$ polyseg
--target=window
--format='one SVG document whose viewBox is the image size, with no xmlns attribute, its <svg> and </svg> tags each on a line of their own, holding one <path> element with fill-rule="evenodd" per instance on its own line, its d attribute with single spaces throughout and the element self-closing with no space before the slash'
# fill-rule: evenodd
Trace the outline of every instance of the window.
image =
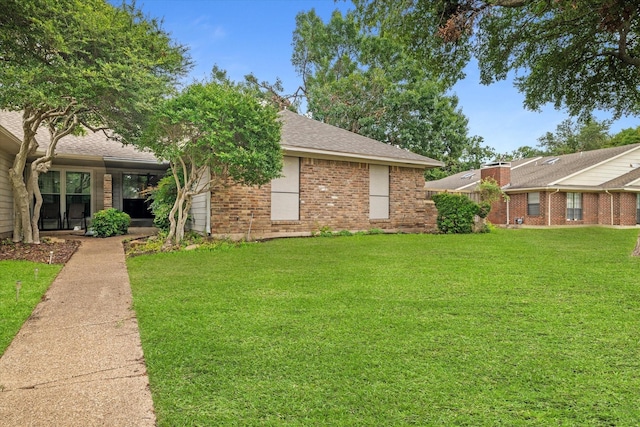
<svg viewBox="0 0 640 427">
<path fill-rule="evenodd" d="M 38 184 L 43 198 L 43 204 L 41 210 L 40 227 L 44 230 L 48 229 L 71 228 L 84 224 L 85 217 L 91 217 L 91 172 L 59 171 L 53 170 L 39 176 Z"/>
<path fill-rule="evenodd" d="M 40 229 L 42 230 L 62 228 L 61 199 L 61 177 L 59 171 L 51 171 L 39 175 L 39 186 L 43 201 L 40 213 Z"/>
<path fill-rule="evenodd" d="M 381 165 L 370 165 L 370 219 L 389 219 L 389 167 Z"/>
<path fill-rule="evenodd" d="M 152 188 L 157 186 L 160 176 L 152 174 L 123 174 L 122 179 L 123 210 L 133 218 L 153 218 L 153 215 L 149 208 L 150 203 L 146 201 L 148 195 L 147 191 Z"/>
<path fill-rule="evenodd" d="M 278 178 L 271 181 L 271 220 L 284 220 L 295 221 L 299 220 L 299 163 L 299 158 L 295 157 L 284 157 L 283 162 L 283 169 L 282 171 L 283 177 Z"/>
<path fill-rule="evenodd" d="M 527 215 L 532 216 L 540 216 L 540 192 L 534 192 L 532 193 L 527 193 Z"/>
<path fill-rule="evenodd" d="M 582 212 L 582 193 L 567 193 L 567 220 L 582 220 L 583 217 Z"/>
</svg>

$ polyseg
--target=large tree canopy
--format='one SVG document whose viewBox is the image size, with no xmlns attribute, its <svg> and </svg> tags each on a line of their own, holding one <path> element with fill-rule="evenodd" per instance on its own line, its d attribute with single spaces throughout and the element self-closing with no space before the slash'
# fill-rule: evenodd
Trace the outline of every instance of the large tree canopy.
<svg viewBox="0 0 640 427">
<path fill-rule="evenodd" d="M 640 113 L 640 7 L 639 2 L 624 0 L 393 0 L 355 0 L 358 16 L 372 29 L 400 41 L 429 68 L 439 71 L 450 82 L 460 77 L 462 68 L 473 54 L 478 59 L 482 82 L 486 84 L 506 78 L 509 71 L 516 70 L 515 86 L 525 95 L 525 106 L 534 110 L 549 102 L 557 108 L 565 107 L 572 116 L 587 116 L 595 110 L 609 110 L 616 116 Z M 441 63 L 450 68 L 444 70 L 437 62 L 443 58 L 451 58 Z"/>
<path fill-rule="evenodd" d="M 342 14 L 337 10 L 326 25 L 312 9 L 297 16 L 292 61 L 302 78 L 308 109 L 315 119 L 445 162 L 445 169 L 430 173 L 448 174 L 456 172 L 462 168 L 463 159 L 474 162 L 479 157 L 492 154 L 488 148 L 481 146 L 482 139 L 467 137 L 467 119 L 457 107 L 457 98 L 445 94 L 445 85 L 435 79 L 433 73 L 405 51 L 404 47 L 395 40 L 365 32 L 356 20 L 353 13 Z"/>
<path fill-rule="evenodd" d="M 185 48 L 173 43 L 156 20 L 148 18 L 132 5 L 113 6 L 103 0 L 4 0 L 0 22 L 0 109 L 22 111 L 24 135 L 20 149 L 10 170 L 15 206 L 14 241 L 38 242 L 37 220 L 41 203 L 37 182 L 38 174 L 49 170 L 57 142 L 66 135 L 91 130 L 109 130 L 109 136 L 133 143 L 139 135 L 143 124 L 155 105 L 173 91 L 178 78 L 190 67 Z M 49 132 L 51 142 L 45 156 L 32 163 L 28 179 L 24 180 L 27 157 L 34 154 L 38 146 L 34 136 L 42 127 Z M 36 207 L 30 212 L 30 199 L 35 196 Z"/>
<path fill-rule="evenodd" d="M 232 84 L 226 81 L 226 74 L 218 74 L 211 83 L 194 83 L 177 96 L 162 103 L 144 133 L 140 144 L 153 150 L 158 157 L 169 161 L 177 188 L 177 197 L 169 215 L 170 227 L 166 242 L 167 246 L 180 241 L 184 234 L 184 229 L 193 196 L 209 189 L 211 185 L 217 186 L 226 185 L 229 179 L 235 182 L 250 185 L 262 185 L 279 176 L 282 166 L 282 155 L 279 143 L 281 124 L 277 119 L 277 110 L 259 99 L 257 95 L 245 86 Z"/>
<path fill-rule="evenodd" d="M 558 124 L 554 132 L 547 132 L 538 139 L 539 144 L 535 147 L 523 146 L 511 152 L 499 156 L 503 160 L 511 160 L 515 159 L 567 154 L 638 143 L 640 142 L 640 127 L 624 129 L 613 135 L 609 134 L 610 121 L 600 121 L 593 119 L 586 121 L 575 120 L 571 117 Z"/>
</svg>

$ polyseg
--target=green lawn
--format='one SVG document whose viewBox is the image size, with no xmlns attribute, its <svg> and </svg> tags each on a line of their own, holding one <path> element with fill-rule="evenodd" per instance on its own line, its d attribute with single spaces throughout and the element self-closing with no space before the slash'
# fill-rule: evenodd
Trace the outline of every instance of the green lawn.
<svg viewBox="0 0 640 427">
<path fill-rule="evenodd" d="M 24 322 L 30 315 L 62 267 L 62 265 L 52 265 L 21 261 L 0 261 L 0 355 L 2 355 L 17 333 Z M 17 300 L 16 281 L 22 282 Z M 36 278 L 36 268 L 38 270 Z"/>
<path fill-rule="evenodd" d="M 159 426 L 261 425 L 341 425 L 358 426 L 451 425 L 488 426 L 549 425 L 584 426 L 637 425 L 640 415 L 640 260 L 629 257 L 639 231 L 590 228 L 541 230 L 503 230 L 481 235 L 387 235 L 279 240 L 216 250 L 150 255 L 127 260 Z"/>
</svg>

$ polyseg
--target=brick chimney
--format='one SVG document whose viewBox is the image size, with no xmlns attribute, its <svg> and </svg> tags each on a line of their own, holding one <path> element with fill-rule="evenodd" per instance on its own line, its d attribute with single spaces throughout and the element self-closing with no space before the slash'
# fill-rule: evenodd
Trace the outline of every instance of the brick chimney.
<svg viewBox="0 0 640 427">
<path fill-rule="evenodd" d="M 504 187 L 510 183 L 510 178 L 511 164 L 508 162 L 495 162 L 484 165 L 481 170 L 481 179 L 483 180 L 488 177 L 492 177 L 496 181 L 500 187 Z"/>
<path fill-rule="evenodd" d="M 510 178 L 511 164 L 508 162 L 494 162 L 484 165 L 481 169 L 481 179 L 483 180 L 488 177 L 492 177 L 502 189 L 510 183 Z M 507 224 L 507 210 L 506 208 L 507 204 L 502 200 L 493 203 L 489 215 L 487 219 L 494 224 Z"/>
</svg>

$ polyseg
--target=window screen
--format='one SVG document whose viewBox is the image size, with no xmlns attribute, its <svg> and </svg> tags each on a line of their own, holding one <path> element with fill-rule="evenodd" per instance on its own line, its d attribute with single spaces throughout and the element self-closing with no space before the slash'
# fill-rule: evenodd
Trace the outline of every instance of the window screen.
<svg viewBox="0 0 640 427">
<path fill-rule="evenodd" d="M 369 193 L 370 201 L 370 219 L 389 219 L 389 167 L 381 165 L 370 165 L 370 189 Z"/>
<path fill-rule="evenodd" d="M 299 220 L 299 158 L 295 157 L 284 157 L 283 162 L 283 176 L 271 181 L 271 220 Z"/>
</svg>

